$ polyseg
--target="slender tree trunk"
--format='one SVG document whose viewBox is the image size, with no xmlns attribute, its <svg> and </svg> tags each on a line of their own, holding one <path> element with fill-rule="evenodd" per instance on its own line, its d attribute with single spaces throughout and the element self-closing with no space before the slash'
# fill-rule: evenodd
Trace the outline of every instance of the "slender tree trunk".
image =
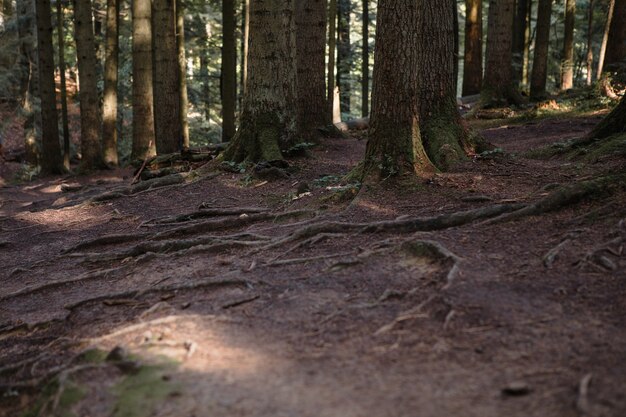
<svg viewBox="0 0 626 417">
<path fill-rule="evenodd" d="M 514 15 L 514 0 L 490 0 L 488 24 L 488 34 L 486 52 L 486 65 L 481 94 L 484 105 L 501 105 L 510 103 L 518 104 L 522 101 L 519 93 L 513 83 L 511 63 L 512 59 L 512 27 Z"/>
<path fill-rule="evenodd" d="M 341 111 L 343 113 L 350 113 L 351 109 L 351 86 L 350 79 L 352 63 L 352 56 L 350 36 L 350 28 L 351 24 L 350 19 L 351 5 L 350 0 L 338 0 L 338 10 L 337 55 L 337 85 L 339 86 Z"/>
<path fill-rule="evenodd" d="M 460 67 L 459 63 L 460 59 L 460 35 L 459 14 L 457 2 L 455 0 L 451 5 L 454 15 L 453 28 L 454 26 L 454 79 L 455 101 L 458 90 L 459 76 Z"/>
<path fill-rule="evenodd" d="M 515 85 L 519 85 L 523 79 L 524 59 L 524 55 L 527 27 L 529 23 L 527 19 L 528 17 L 528 0 L 516 0 L 516 7 L 513 31 L 513 49 L 512 53 L 513 61 L 513 78 Z"/>
<path fill-rule="evenodd" d="M 369 0 L 363 0 L 363 33 L 362 56 L 362 117 L 369 117 L 369 57 L 370 52 L 369 43 L 369 27 L 370 23 L 369 14 Z"/>
<path fill-rule="evenodd" d="M 553 0 L 539 0 L 534 57 L 533 64 L 530 93 L 532 99 L 538 100 L 546 98 L 546 88 L 548 64 L 549 41 L 551 16 L 552 12 L 552 4 Z"/>
<path fill-rule="evenodd" d="M 208 124 L 211 120 L 210 95 L 210 87 L 208 65 L 208 59 L 203 51 L 200 57 L 200 69 L 199 71 L 202 82 L 202 101 L 204 105 L 204 111 L 205 119 Z"/>
<path fill-rule="evenodd" d="M 63 165 L 66 171 L 70 169 L 70 138 L 68 112 L 67 99 L 66 76 L 65 71 L 66 67 L 65 62 L 65 51 L 64 16 L 63 5 L 62 1 L 57 0 L 56 5 L 57 19 L 58 53 L 60 80 L 60 94 L 62 118 L 63 140 Z"/>
<path fill-rule="evenodd" d="M 335 115 L 335 99 L 336 77 L 335 75 L 336 71 L 336 39 L 337 31 L 336 27 L 337 19 L 337 0 L 329 0 L 329 6 L 328 8 L 329 12 L 328 37 L 329 51 L 327 75 L 327 104 L 329 111 L 333 116 L 333 124 L 342 121 L 340 120 L 336 120 Z"/>
<path fill-rule="evenodd" d="M 155 134 L 157 154 L 166 154 L 179 152 L 182 147 L 182 126 L 180 118 L 180 97 L 179 66 L 177 49 L 175 0 L 153 0 L 154 62 L 153 80 Z"/>
<path fill-rule="evenodd" d="M 132 66 L 133 75 L 132 92 L 133 126 L 133 142 L 131 159 L 136 160 L 142 160 L 156 154 L 153 105 L 153 60 L 152 49 L 151 0 L 132 0 L 133 29 L 132 50 L 133 59 Z"/>
<path fill-rule="evenodd" d="M 372 109 L 370 124 L 370 133 L 362 173 L 364 178 L 384 179 L 389 176 L 407 174 L 411 175 L 435 170 L 422 145 L 419 122 L 418 77 L 420 40 L 418 4 L 415 0 L 378 0 L 378 7 L 374 72 L 373 76 Z"/>
<path fill-rule="evenodd" d="M 179 83 L 180 105 L 179 109 L 180 113 L 181 130 L 182 138 L 182 147 L 188 149 L 190 145 L 188 114 L 188 110 L 189 104 L 187 88 L 187 66 L 185 48 L 185 27 L 184 20 L 185 16 L 183 2 L 182 0 L 176 0 L 176 35 L 178 58 L 178 77 Z"/>
<path fill-rule="evenodd" d="M 237 162 L 246 161 L 270 161 L 282 159 L 282 151 L 290 148 L 296 143 L 297 109 L 297 64 L 296 53 L 295 12 L 293 0 L 252 0 L 250 4 L 250 38 L 248 60 L 248 79 L 239 129 L 224 154 L 224 159 Z"/>
<path fill-rule="evenodd" d="M 63 171 L 60 145 L 59 140 L 58 117 L 56 105 L 56 97 L 54 73 L 55 68 L 54 61 L 54 54 L 52 38 L 53 30 L 51 20 L 51 5 L 49 0 L 36 0 L 36 11 L 38 50 L 39 88 L 41 103 L 42 131 L 42 144 L 41 167 L 44 173 L 59 173 Z"/>
<path fill-rule="evenodd" d="M 466 0 L 465 48 L 464 59 L 464 69 L 462 95 L 465 96 L 480 94 L 483 74 L 482 43 L 482 0 Z"/>
<path fill-rule="evenodd" d="M 326 104 L 325 75 L 326 30 L 326 13 L 327 5 L 325 0 L 297 0 L 296 5 L 296 29 L 298 89 L 298 115 L 299 135 L 305 140 L 315 140 L 319 135 L 317 129 L 331 125 L 331 115 Z"/>
<path fill-rule="evenodd" d="M 588 19 L 587 42 L 586 67 L 587 75 L 586 82 L 588 86 L 591 86 L 593 81 L 593 10 L 594 0 L 589 0 L 588 9 Z"/>
<path fill-rule="evenodd" d="M 78 60 L 80 109 L 81 117 L 81 147 L 82 157 L 81 170 L 99 169 L 103 166 L 102 149 L 100 134 L 101 124 L 97 80 L 97 66 L 93 27 L 91 0 L 74 0 L 75 30 L 75 37 Z"/>
<path fill-rule="evenodd" d="M 576 8 L 576 0 L 566 0 L 565 19 L 563 59 L 561 65 L 561 90 L 568 90 L 573 88 L 574 70 L 574 31 Z"/>
<path fill-rule="evenodd" d="M 107 0 L 106 35 L 104 82 L 103 125 L 103 149 L 104 161 L 107 165 L 114 166 L 118 165 L 117 143 L 118 139 L 117 125 L 118 99 L 117 89 L 118 85 L 119 25 L 119 0 Z"/>
<path fill-rule="evenodd" d="M 235 134 L 236 130 L 235 118 L 237 97 L 236 49 L 235 30 L 236 26 L 234 0 L 223 0 L 222 4 L 223 24 L 223 36 L 221 72 L 221 83 L 222 117 L 223 121 L 222 138 L 223 142 L 229 142 Z"/>
<path fill-rule="evenodd" d="M 612 71 L 619 70 L 621 66 L 622 72 L 624 72 L 623 68 L 626 64 L 626 0 L 615 0 L 614 12 L 610 27 L 604 63 L 605 68 Z"/>
<path fill-rule="evenodd" d="M 530 75 L 531 71 L 530 66 L 530 47 L 533 40 L 533 34 L 531 31 L 532 14 L 532 10 L 533 0 L 527 0 L 527 13 L 526 17 L 527 21 L 525 37 L 524 55 L 523 82 L 526 86 L 530 84 Z"/>
<path fill-rule="evenodd" d="M 243 45 L 242 52 L 243 56 L 242 63 L 243 61 L 242 70 L 242 101 L 246 90 L 247 79 L 248 59 L 249 37 L 250 11 L 250 0 L 244 0 L 244 10 Z"/>
</svg>

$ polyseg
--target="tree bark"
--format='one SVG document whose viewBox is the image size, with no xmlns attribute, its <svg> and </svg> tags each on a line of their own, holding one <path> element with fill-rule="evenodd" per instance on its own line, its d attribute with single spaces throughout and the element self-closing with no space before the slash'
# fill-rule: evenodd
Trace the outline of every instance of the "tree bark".
<svg viewBox="0 0 626 417">
<path fill-rule="evenodd" d="M 42 153 L 40 161 L 42 172 L 52 174 L 63 172 L 61 152 L 59 141 L 58 116 L 56 105 L 56 95 L 54 73 L 55 68 L 53 44 L 52 40 L 53 30 L 51 20 L 51 5 L 49 0 L 36 0 L 36 9 L 38 56 L 39 88 L 41 103 L 42 131 Z"/>
<path fill-rule="evenodd" d="M 462 95 L 465 96 L 479 94 L 481 90 L 483 71 L 483 55 L 482 51 L 483 47 L 482 42 L 483 33 L 482 24 L 482 0 L 466 0 L 465 48 L 464 59 L 464 69 Z"/>
<path fill-rule="evenodd" d="M 102 148 L 100 134 L 101 124 L 98 92 L 97 85 L 97 69 L 96 54 L 94 38 L 91 0 L 74 0 L 75 30 L 75 37 L 78 60 L 80 108 L 81 120 L 81 151 L 82 155 L 81 166 L 82 170 L 100 169 L 103 165 Z"/>
<path fill-rule="evenodd" d="M 63 165 L 66 171 L 70 169 L 70 138 L 68 112 L 67 99 L 65 54 L 64 14 L 62 1 L 58 0 L 56 6 L 57 16 L 58 54 L 60 80 L 60 94 L 62 118 L 63 140 Z"/>
<path fill-rule="evenodd" d="M 350 113 L 351 109 L 351 86 L 350 79 L 352 63 L 352 56 L 350 36 L 350 28 L 351 24 L 350 19 L 351 5 L 350 0 L 338 0 L 338 20 L 337 43 L 337 83 L 340 93 L 340 104 L 342 113 Z"/>
<path fill-rule="evenodd" d="M 378 180 L 397 175 L 412 175 L 435 170 L 423 147 L 420 134 L 418 97 L 419 79 L 418 71 L 419 65 L 420 32 L 421 22 L 419 21 L 418 4 L 415 0 L 378 0 L 378 6 L 374 74 L 373 75 L 372 110 L 370 124 L 370 134 L 363 166 L 362 179 L 371 178 Z"/>
<path fill-rule="evenodd" d="M 297 0 L 296 5 L 296 18 L 297 66 L 298 81 L 298 115 L 299 135 L 307 141 L 316 140 L 319 135 L 316 129 L 332 125 L 331 115 L 326 104 L 325 75 L 326 33 L 326 11 L 327 5 L 325 0 Z"/>
<path fill-rule="evenodd" d="M 549 40 L 552 9 L 552 4 L 553 0 L 539 0 L 537 21 L 535 46 L 530 92 L 531 98 L 537 100 L 546 98 L 546 88 L 548 64 Z"/>
<path fill-rule="evenodd" d="M 328 35 L 329 55 L 328 59 L 327 80 L 327 106 L 331 115 L 333 115 L 333 124 L 341 121 L 339 116 L 339 120 L 335 120 L 335 99 L 336 77 L 336 71 L 337 27 L 337 0 L 329 0 L 329 4 L 328 8 L 329 12 Z"/>
<path fill-rule="evenodd" d="M 615 0 L 614 12 L 610 27 L 604 63 L 604 67 L 610 71 L 623 70 L 623 68 L 626 64 L 626 0 Z"/>
<path fill-rule="evenodd" d="M 175 0 L 153 0 L 154 62 L 153 81 L 155 134 L 157 154 L 166 154 L 179 152 L 182 147 L 182 126 L 180 118 L 180 95 L 179 68 L 176 35 L 176 25 Z"/>
<path fill-rule="evenodd" d="M 234 0 L 223 0 L 222 4 L 223 28 L 223 37 L 221 71 L 221 88 L 222 110 L 223 127 L 222 128 L 222 142 L 229 142 L 235 134 L 236 130 L 235 119 L 237 95 L 236 51 L 235 34 L 235 26 L 236 28 Z"/>
<path fill-rule="evenodd" d="M 626 134 L 626 96 L 624 96 L 618 105 L 614 108 L 612 112 L 603 119 L 592 131 L 587 137 L 589 139 L 603 139 L 618 134 Z"/>
<path fill-rule="evenodd" d="M 183 0 L 176 0 L 176 36 L 178 59 L 179 100 L 180 121 L 181 125 L 182 147 L 186 149 L 190 147 L 189 127 L 188 118 L 188 110 L 189 104 L 187 86 L 187 67 L 185 47 L 185 26 L 184 21 L 185 17 Z M 235 87 L 236 89 L 236 80 Z"/>
<path fill-rule="evenodd" d="M 103 121 L 103 154 L 105 164 L 112 166 L 118 166 L 117 141 L 118 143 L 117 121 L 118 93 L 117 95 L 118 79 L 119 31 L 119 0 L 107 0 L 105 55 L 104 86 Z"/>
<path fill-rule="evenodd" d="M 488 23 L 488 34 L 486 52 L 486 65 L 481 94 L 481 99 L 484 105 L 488 106 L 495 105 L 518 104 L 523 100 L 514 85 L 512 75 L 512 29 L 514 14 L 514 0 L 490 0 Z"/>
<path fill-rule="evenodd" d="M 566 0 L 565 13 L 564 45 L 563 54 L 563 58 L 561 64 L 561 90 L 568 90 L 573 88 L 574 68 L 574 31 L 576 7 L 576 0 Z"/>
<path fill-rule="evenodd" d="M 531 32 L 532 20 L 532 14 L 533 0 L 527 0 L 527 13 L 526 17 L 527 21 L 525 37 L 524 56 L 523 81 L 525 85 L 531 84 L 529 80 L 531 71 L 530 66 L 530 47 L 533 39 L 533 33 Z"/>
<path fill-rule="evenodd" d="M 594 0 L 589 0 L 588 9 L 588 22 L 587 39 L 586 70 L 587 74 L 586 82 L 587 86 L 591 86 L 593 81 L 593 14 L 593 10 Z"/>
<path fill-rule="evenodd" d="M 610 0 L 606 23 L 602 42 L 600 51 L 598 65 L 597 78 L 599 81 L 602 77 L 604 70 L 604 65 L 610 30 L 612 23 L 614 13 L 615 5 L 616 0 Z"/>
<path fill-rule="evenodd" d="M 370 23 L 369 14 L 369 0 L 363 0 L 363 15 L 362 19 L 363 23 L 362 60 L 362 117 L 369 117 L 369 70 L 369 56 L 370 52 L 369 43 L 369 27 Z"/>
<path fill-rule="evenodd" d="M 516 86 L 517 86 L 522 82 L 524 69 L 524 54 L 526 39 L 526 34 L 528 22 L 528 0 L 516 0 L 516 7 L 513 30 L 513 45 L 512 56 L 513 60 L 512 64 L 513 68 L 513 79 Z"/>
<path fill-rule="evenodd" d="M 132 86 L 133 138 L 131 160 L 143 160 L 156 154 L 153 105 L 153 73 L 151 0 L 132 0 L 133 29 L 132 50 L 133 58 L 132 62 L 133 80 Z"/>
<path fill-rule="evenodd" d="M 244 0 L 244 5 L 243 40 L 242 55 L 243 53 L 242 66 L 242 98 L 245 94 L 247 81 L 247 77 L 249 38 L 250 8 L 250 0 Z"/>
<path fill-rule="evenodd" d="M 295 12 L 293 0 L 250 0 L 250 38 L 248 60 L 248 79 L 239 129 L 224 154 L 224 160 L 237 162 L 248 161 L 254 162 L 278 160 L 283 158 L 281 151 L 288 149 L 296 143 L 297 115 L 297 70 L 295 25 L 294 16 Z"/>
</svg>

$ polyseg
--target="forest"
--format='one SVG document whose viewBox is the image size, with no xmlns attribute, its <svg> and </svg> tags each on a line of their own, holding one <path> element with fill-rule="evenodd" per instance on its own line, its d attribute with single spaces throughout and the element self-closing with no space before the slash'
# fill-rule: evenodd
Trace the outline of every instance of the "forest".
<svg viewBox="0 0 626 417">
<path fill-rule="evenodd" d="M 0 0 L 0 417 L 167 417 L 232 416 L 615 417 L 626 414 L 626 0 Z"/>
</svg>

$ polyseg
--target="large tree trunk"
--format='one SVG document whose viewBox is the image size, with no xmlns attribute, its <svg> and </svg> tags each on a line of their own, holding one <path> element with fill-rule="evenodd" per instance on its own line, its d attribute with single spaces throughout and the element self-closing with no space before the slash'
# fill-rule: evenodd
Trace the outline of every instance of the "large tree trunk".
<svg viewBox="0 0 626 417">
<path fill-rule="evenodd" d="M 243 26 L 242 30 L 243 34 L 242 41 L 242 78 L 241 101 L 245 93 L 247 81 L 247 70 L 249 37 L 250 9 L 250 0 L 244 0 L 243 7 Z"/>
<path fill-rule="evenodd" d="M 42 133 L 42 144 L 41 167 L 43 173 L 61 173 L 63 170 L 61 152 L 59 140 L 58 117 L 56 105 L 56 95 L 54 73 L 55 69 L 53 44 L 52 40 L 51 5 L 49 0 L 36 0 L 36 7 L 39 83 L 39 89 L 41 101 Z"/>
<path fill-rule="evenodd" d="M 626 66 L 626 0 L 615 0 L 614 12 L 610 27 L 604 63 L 604 67 L 610 71 L 620 70 L 624 71 L 624 66 Z"/>
<path fill-rule="evenodd" d="M 597 75 L 597 79 L 600 80 L 602 77 L 604 69 L 604 65 L 610 30 L 612 23 L 616 0 L 609 0 L 609 5 L 606 23 L 599 55 Z"/>
<path fill-rule="evenodd" d="M 446 170 L 453 163 L 465 157 L 462 147 L 466 132 L 461 123 L 461 119 L 456 100 L 456 76 L 455 65 L 456 57 L 455 30 L 456 0 L 439 0 L 435 2 L 418 2 L 418 16 L 422 26 L 418 28 L 420 45 L 418 51 L 418 91 L 420 126 L 423 145 L 429 158 L 438 169 Z"/>
<path fill-rule="evenodd" d="M 298 117 L 299 133 L 302 138 L 308 140 L 315 140 L 318 135 L 317 128 L 328 126 L 332 124 L 331 115 L 326 104 L 325 77 L 326 30 L 326 10 L 327 6 L 325 0 L 297 0 L 296 5 L 296 31 L 297 53 L 298 94 Z"/>
<path fill-rule="evenodd" d="M 107 165 L 114 166 L 118 165 L 117 143 L 118 139 L 117 124 L 117 112 L 118 96 L 117 92 L 118 82 L 119 26 L 119 0 L 107 0 L 106 35 L 104 82 L 103 125 L 102 133 L 103 137 L 103 151 L 104 161 Z"/>
<path fill-rule="evenodd" d="M 370 124 L 370 133 L 362 173 L 363 177 L 371 177 L 381 179 L 395 175 L 411 175 L 435 170 L 422 145 L 419 123 L 418 78 L 420 38 L 418 4 L 415 0 L 378 0 L 378 7 L 375 56 L 372 98 L 372 110 Z"/>
<path fill-rule="evenodd" d="M 237 55 L 235 39 L 235 26 L 236 28 L 234 0 L 223 0 L 223 36 L 221 72 L 221 91 L 223 124 L 222 137 L 222 142 L 229 142 L 235 134 L 236 130 L 235 118 L 237 97 L 237 82 L 236 63 Z"/>
<path fill-rule="evenodd" d="M 74 0 L 75 28 L 75 37 L 78 60 L 80 106 L 81 122 L 81 151 L 82 155 L 81 170 L 97 169 L 103 167 L 102 148 L 100 134 L 101 124 L 98 92 L 97 85 L 97 67 L 94 37 L 91 0 Z"/>
<path fill-rule="evenodd" d="M 133 57 L 132 61 L 133 81 L 132 85 L 133 135 L 132 153 L 131 158 L 135 160 L 142 160 L 156 154 L 154 127 L 153 98 L 153 74 L 151 0 L 132 0 L 133 29 L 132 50 Z"/>
<path fill-rule="evenodd" d="M 521 103 L 521 96 L 514 85 L 512 75 L 512 29 L 514 14 L 514 0 L 490 0 L 488 23 L 488 34 L 486 52 L 486 65 L 481 94 L 483 105 L 489 106 L 494 105 L 517 104 Z"/>
<path fill-rule="evenodd" d="M 466 0 L 465 48 L 464 59 L 464 68 L 462 94 L 464 96 L 479 94 L 481 89 L 483 73 L 482 44 L 482 37 L 483 33 L 482 26 L 482 0 Z"/>
<path fill-rule="evenodd" d="M 340 117 L 336 121 L 334 109 L 335 110 L 336 69 L 337 29 L 337 0 L 329 0 L 329 4 L 328 9 L 329 13 L 328 20 L 328 46 L 329 52 L 327 74 L 327 105 L 329 113 L 333 116 L 333 123 L 341 122 Z"/>
<path fill-rule="evenodd" d="M 60 95 L 62 118 L 63 140 L 63 165 L 66 170 L 70 170 L 70 137 L 67 98 L 66 77 L 65 70 L 65 47 L 64 18 L 63 3 L 57 0 L 56 8 L 57 16 L 58 63 L 60 78 Z"/>
<path fill-rule="evenodd" d="M 363 0 L 363 13 L 362 17 L 363 25 L 362 56 L 362 115 L 364 118 L 369 116 L 369 85 L 370 81 L 369 76 L 369 56 L 370 52 L 369 43 L 369 27 L 370 23 L 369 14 L 369 0 Z"/>
<path fill-rule="evenodd" d="M 524 70 L 524 52 L 525 48 L 527 27 L 529 23 L 528 18 L 528 2 L 531 0 L 516 0 L 516 7 L 513 30 L 513 48 L 512 52 L 513 62 L 513 79 L 516 86 L 522 82 Z"/>
<path fill-rule="evenodd" d="M 553 0 L 539 0 L 535 46 L 530 92 L 532 99 L 539 100 L 545 98 L 546 94 L 547 70 L 549 46 L 549 40 L 552 6 Z"/>
<path fill-rule="evenodd" d="M 224 159 L 237 162 L 246 161 L 269 161 L 283 159 L 282 151 L 288 149 L 296 143 L 297 117 L 297 70 L 295 25 L 294 16 L 295 12 L 293 0 L 250 0 L 250 35 L 248 65 L 248 79 L 239 129 L 224 154 Z"/>
<path fill-rule="evenodd" d="M 618 105 L 614 108 L 612 112 L 603 119 L 592 131 L 587 137 L 590 141 L 592 139 L 594 140 L 603 139 L 618 134 L 626 134 L 626 96 L 624 96 Z"/>
<path fill-rule="evenodd" d="M 182 127 L 180 117 L 180 97 L 179 68 L 176 35 L 175 0 L 153 0 L 154 62 L 153 80 L 155 134 L 157 154 L 166 154 L 178 152 L 182 149 Z"/>
<path fill-rule="evenodd" d="M 351 86 L 350 79 L 352 63 L 352 54 L 350 38 L 350 20 L 351 4 L 350 0 L 338 0 L 338 21 L 337 44 L 337 83 L 340 93 L 340 104 L 342 113 L 350 113 L 351 109 Z"/>
<path fill-rule="evenodd" d="M 586 84 L 591 87 L 593 80 L 593 19 L 594 11 L 593 7 L 594 3 L 594 0 L 589 0 L 588 9 L 588 18 L 587 39 L 586 70 Z"/>
<path fill-rule="evenodd" d="M 179 106 L 182 141 L 182 147 L 186 149 L 190 148 L 190 142 L 188 116 L 188 110 L 189 104 L 187 86 L 187 66 L 185 48 L 185 27 L 184 20 L 185 16 L 184 9 L 183 0 L 176 0 L 176 35 L 178 63 L 179 97 Z"/>
<path fill-rule="evenodd" d="M 568 90 L 573 88 L 574 68 L 574 32 L 576 8 L 576 0 L 566 0 L 564 40 L 563 58 L 561 64 L 561 90 Z"/>
</svg>

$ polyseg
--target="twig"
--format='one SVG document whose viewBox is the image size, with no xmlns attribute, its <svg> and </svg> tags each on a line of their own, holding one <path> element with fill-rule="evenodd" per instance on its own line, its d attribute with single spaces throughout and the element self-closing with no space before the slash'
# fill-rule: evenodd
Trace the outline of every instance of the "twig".
<svg viewBox="0 0 626 417">
<path fill-rule="evenodd" d="M 579 384 L 578 395 L 576 406 L 578 410 L 582 416 L 587 416 L 591 414 L 590 405 L 588 395 L 589 391 L 589 387 L 591 383 L 593 375 L 589 373 L 582 378 Z"/>
<path fill-rule="evenodd" d="M 148 161 L 154 158 L 147 154 L 139 170 L 133 179 L 133 180 L 130 185 L 134 185 L 137 182 L 141 175 L 147 165 Z M 148 150 L 152 147 L 152 145 L 153 141 L 151 140 L 149 141 Z"/>
</svg>

